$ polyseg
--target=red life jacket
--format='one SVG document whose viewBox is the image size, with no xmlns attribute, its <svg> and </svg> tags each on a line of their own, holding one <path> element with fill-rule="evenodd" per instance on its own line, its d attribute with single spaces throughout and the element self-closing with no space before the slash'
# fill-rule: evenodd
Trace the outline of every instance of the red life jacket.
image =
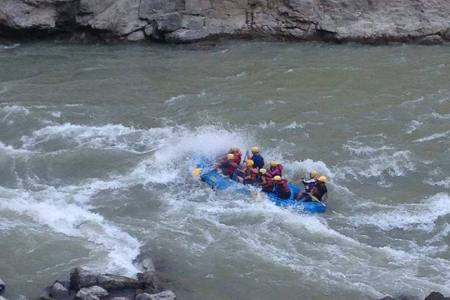
<svg viewBox="0 0 450 300">
<path fill-rule="evenodd" d="M 268 172 L 268 175 L 272 177 L 278 176 L 282 176 L 283 166 L 280 164 L 274 167 L 271 167 Z"/>
<path fill-rule="evenodd" d="M 234 157 L 234 162 L 237 162 L 235 163 L 240 164 L 241 162 L 242 154 L 240 150 L 239 149 L 237 150 L 233 153 L 235 158 Z"/>
<path fill-rule="evenodd" d="M 232 176 L 235 171 L 238 167 L 238 164 L 233 161 L 226 160 L 221 163 L 221 168 L 224 175 L 228 176 Z"/>
<path fill-rule="evenodd" d="M 273 180 L 270 176 L 266 175 L 263 175 L 264 181 L 262 184 L 262 189 L 265 191 L 273 191 Z"/>
<path fill-rule="evenodd" d="M 283 198 L 281 199 L 286 199 L 290 198 L 291 194 L 290 188 L 289 187 L 288 182 L 286 179 L 282 179 L 281 181 L 275 184 L 275 191 L 278 197 Z"/>
</svg>

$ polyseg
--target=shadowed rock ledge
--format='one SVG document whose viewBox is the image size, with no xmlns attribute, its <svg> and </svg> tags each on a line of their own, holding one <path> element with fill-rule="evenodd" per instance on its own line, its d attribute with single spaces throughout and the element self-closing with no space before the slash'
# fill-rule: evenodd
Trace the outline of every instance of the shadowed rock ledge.
<svg viewBox="0 0 450 300">
<path fill-rule="evenodd" d="M 371 43 L 400 42 L 413 42 L 425 44 L 438 44 L 450 39 L 450 1 L 446 0 L 0 0 L 0 37 L 12 39 L 26 39 L 47 37 L 54 38 L 68 38 L 77 41 L 132 41 L 149 40 L 165 42 L 190 42 L 222 36 L 241 37 L 264 37 L 298 40 L 319 40 L 339 42 L 354 41 Z"/>
</svg>

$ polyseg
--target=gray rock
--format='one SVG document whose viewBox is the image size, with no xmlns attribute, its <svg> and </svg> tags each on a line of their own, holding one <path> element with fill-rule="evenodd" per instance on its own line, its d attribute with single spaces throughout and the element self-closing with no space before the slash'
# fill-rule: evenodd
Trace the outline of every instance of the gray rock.
<svg viewBox="0 0 450 300">
<path fill-rule="evenodd" d="M 83 9 L 89 11 L 91 8 L 92 13 L 85 14 L 81 17 L 77 19 L 82 25 L 89 26 L 94 29 L 107 31 L 119 36 L 127 35 L 133 32 L 144 28 L 148 23 L 139 18 L 139 10 L 140 0 L 116 0 L 110 5 L 105 7 L 102 5 L 91 5 L 85 4 Z M 98 0 L 92 1 L 96 4 Z M 100 9 L 104 7 L 104 10 Z"/>
<path fill-rule="evenodd" d="M 159 292 L 161 293 L 153 294 L 149 295 L 149 300 L 175 300 L 176 298 L 176 296 L 172 291 L 168 290 L 167 291 Z"/>
<path fill-rule="evenodd" d="M 437 292 L 433 292 L 429 294 L 424 300 L 444 300 L 446 299 L 441 293 Z"/>
<path fill-rule="evenodd" d="M 160 16 L 156 19 L 157 29 L 158 30 L 164 32 L 172 32 L 182 27 L 182 22 L 181 15 L 178 13 L 171 13 L 169 14 L 165 14 L 161 16 Z"/>
<path fill-rule="evenodd" d="M 94 286 L 98 286 L 108 290 L 131 289 L 137 289 L 143 287 L 143 283 L 136 279 L 123 276 L 108 274 L 100 274 L 89 271 L 82 268 L 76 268 L 71 271 L 70 277 L 70 288 L 73 290 L 80 290 L 78 289 Z"/>
<path fill-rule="evenodd" d="M 159 291 L 161 285 L 155 272 L 153 271 L 147 271 L 149 272 L 138 273 L 137 276 L 139 281 L 142 285 L 143 287 L 146 291 L 155 292 Z"/>
<path fill-rule="evenodd" d="M 0 300 L 8 300 L 4 298 L 5 297 L 0 296 Z"/>
<path fill-rule="evenodd" d="M 144 34 L 149 37 L 153 35 L 155 32 L 155 26 L 152 24 L 147 25 L 144 29 Z"/>
<path fill-rule="evenodd" d="M 140 18 L 150 20 L 154 20 L 158 14 L 163 14 L 177 11 L 181 11 L 185 9 L 184 0 L 141 0 L 139 15 Z"/>
<path fill-rule="evenodd" d="M 107 274 L 102 274 L 97 276 L 97 285 L 105 289 L 110 290 L 133 289 L 137 289 L 142 287 L 143 286 L 141 282 L 140 282 L 136 279 L 123 276 Z"/>
<path fill-rule="evenodd" d="M 444 41 L 440 35 L 429 35 L 431 36 L 426 36 L 422 38 L 419 39 L 419 44 L 424 45 L 438 45 L 444 43 Z"/>
<path fill-rule="evenodd" d="M 96 286 L 92 286 L 88 288 L 83 288 L 78 291 L 76 295 L 76 297 L 82 300 L 97 300 L 101 298 L 102 297 L 108 296 L 108 292 L 104 289 L 102 287 Z"/>
<path fill-rule="evenodd" d="M 165 35 L 166 40 L 172 42 L 179 42 L 184 43 L 198 41 L 204 39 L 209 35 L 207 31 L 203 29 L 199 30 L 180 29 Z"/>
<path fill-rule="evenodd" d="M 63 299 L 67 297 L 68 297 L 69 293 L 68 289 L 61 283 L 57 281 L 49 288 L 49 296 L 50 296 L 55 299 Z"/>
<path fill-rule="evenodd" d="M 0 278 L 0 294 L 5 290 L 6 286 L 5 282 Z"/>
<path fill-rule="evenodd" d="M 144 31 L 140 30 L 132 33 L 127 36 L 127 40 L 130 41 L 140 41 L 145 39 L 145 36 Z"/>
<path fill-rule="evenodd" d="M 126 297 L 114 297 L 110 299 L 113 300 L 132 300 Z"/>
<path fill-rule="evenodd" d="M 97 278 L 99 274 L 94 273 L 88 270 L 81 268 L 75 268 L 71 271 L 70 276 L 70 289 L 73 290 L 77 291 L 82 288 L 87 287 L 93 286 L 97 284 Z"/>
</svg>

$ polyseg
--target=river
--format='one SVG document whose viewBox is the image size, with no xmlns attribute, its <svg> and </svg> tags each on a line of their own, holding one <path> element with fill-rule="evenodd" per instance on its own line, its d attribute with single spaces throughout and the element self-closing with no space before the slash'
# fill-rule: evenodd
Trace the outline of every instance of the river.
<svg viewBox="0 0 450 300">
<path fill-rule="evenodd" d="M 101 271 L 132 275 L 137 272 L 136 257 L 152 256 L 159 271 L 181 300 L 244 299 L 376 299 L 388 294 L 424 297 L 433 290 L 450 295 L 450 53 L 447 46 L 396 45 L 392 46 L 333 45 L 329 44 L 230 41 L 209 47 L 154 45 L 70 45 L 46 42 L 0 47 L 0 277 L 8 283 L 6 298 L 15 299 L 22 295 L 33 298 L 40 296 L 42 288 L 78 265 Z M 215 192 L 191 175 L 193 154 L 219 155 L 233 145 L 246 149 L 259 144 L 266 159 L 278 159 L 285 167 L 287 178 L 296 181 L 313 168 L 329 177 L 329 209 L 324 215 L 308 215 L 274 206 L 269 200 Z"/>
</svg>

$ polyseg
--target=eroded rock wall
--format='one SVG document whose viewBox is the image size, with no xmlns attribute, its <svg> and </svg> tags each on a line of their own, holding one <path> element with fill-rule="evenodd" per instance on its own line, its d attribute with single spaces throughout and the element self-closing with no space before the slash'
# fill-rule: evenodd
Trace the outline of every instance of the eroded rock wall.
<svg viewBox="0 0 450 300">
<path fill-rule="evenodd" d="M 450 1 L 446 0 L 0 0 L 0 35 L 14 34 L 18 35 L 32 32 L 46 34 L 80 32 L 95 32 L 100 36 L 134 41 L 148 39 L 177 42 L 186 42 L 199 40 L 219 35 L 244 36 L 269 36 L 294 39 L 319 40 L 383 42 L 388 41 L 419 41 L 434 43 L 450 39 Z"/>
</svg>

